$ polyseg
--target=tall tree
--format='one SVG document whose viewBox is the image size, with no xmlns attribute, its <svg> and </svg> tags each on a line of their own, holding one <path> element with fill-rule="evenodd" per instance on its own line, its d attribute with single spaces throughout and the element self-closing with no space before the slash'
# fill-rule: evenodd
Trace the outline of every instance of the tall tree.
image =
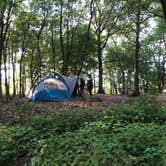
<svg viewBox="0 0 166 166">
<path fill-rule="evenodd" d="M 99 86 L 98 93 L 104 93 L 103 82 L 103 63 L 102 56 L 104 48 L 105 48 L 109 38 L 112 35 L 118 30 L 114 27 L 116 27 L 119 20 L 119 19 L 123 5 L 122 1 L 113 1 L 109 2 L 111 1 L 94 0 L 93 5 L 94 11 L 93 27 L 97 40 L 97 46 L 98 63 L 99 81 Z"/>
<path fill-rule="evenodd" d="M 7 35 L 9 30 L 10 24 L 12 20 L 12 15 L 13 17 L 14 12 L 18 5 L 18 1 L 17 0 L 15 1 L 11 0 L 9 1 L 5 1 L 1 0 L 0 3 L 0 97 L 2 97 L 2 68 L 1 64 L 2 66 L 2 62 L 3 54 L 6 62 L 7 56 L 7 49 L 5 44 L 7 39 Z M 6 80 L 6 86 L 7 84 L 7 78 Z"/>
<path fill-rule="evenodd" d="M 135 47 L 134 58 L 134 89 L 133 94 L 134 96 L 138 96 L 140 94 L 139 85 L 139 60 L 140 56 L 139 53 L 141 45 L 140 44 L 140 35 L 143 29 L 145 28 L 147 20 L 152 17 L 151 14 L 147 13 L 145 9 L 145 5 L 147 9 L 150 4 L 150 3 L 148 0 L 147 2 L 142 0 L 141 1 L 131 0 L 127 0 L 126 7 L 126 9 L 128 14 L 127 21 L 128 19 L 130 23 L 131 30 L 128 29 L 129 32 L 133 31 L 135 40 L 134 43 Z M 133 9 L 133 5 L 135 6 Z"/>
</svg>

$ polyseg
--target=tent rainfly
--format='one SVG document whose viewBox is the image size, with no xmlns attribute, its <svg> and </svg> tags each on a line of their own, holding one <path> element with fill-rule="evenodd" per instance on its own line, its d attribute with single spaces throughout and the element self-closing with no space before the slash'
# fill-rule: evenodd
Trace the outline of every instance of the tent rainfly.
<svg viewBox="0 0 166 166">
<path fill-rule="evenodd" d="M 65 101 L 69 100 L 73 97 L 74 93 L 74 90 L 77 84 L 77 79 L 73 77 L 69 77 L 60 75 L 56 73 L 49 73 L 49 74 L 38 82 L 31 90 L 28 98 L 34 102 L 43 101 Z"/>
</svg>

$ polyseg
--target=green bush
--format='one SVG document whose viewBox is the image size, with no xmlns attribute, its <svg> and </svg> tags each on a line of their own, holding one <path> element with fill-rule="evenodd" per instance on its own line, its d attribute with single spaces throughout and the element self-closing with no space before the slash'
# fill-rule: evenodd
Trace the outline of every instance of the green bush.
<svg viewBox="0 0 166 166">
<path fill-rule="evenodd" d="M 36 105 L 32 102 L 30 102 L 24 99 L 18 99 L 18 100 L 12 108 L 12 111 L 15 112 L 28 112 L 32 110 L 32 108 Z"/>
<path fill-rule="evenodd" d="M 0 165 L 6 165 L 6 163 L 10 163 L 13 158 L 15 158 L 17 155 L 17 147 L 16 143 L 13 139 L 12 137 L 11 130 L 4 126 L 0 125 Z"/>
<path fill-rule="evenodd" d="M 14 127 L 6 127 L 0 128 L 0 145 L 4 145 L 0 147 L 0 151 L 2 151 L 2 153 L 0 153 L 0 163 L 7 163 L 15 158 L 17 158 L 23 154 L 21 153 L 32 155 L 34 154 L 39 144 L 40 145 L 45 139 L 46 143 L 49 137 L 55 136 L 58 134 L 62 134 L 69 131 L 73 132 L 77 130 L 87 122 L 95 120 L 96 114 L 91 111 L 87 110 L 83 110 L 78 112 L 69 110 L 68 111 L 62 112 L 60 113 L 56 112 L 46 117 L 35 117 L 29 121 L 24 123 L 25 124 L 18 125 Z"/>
<path fill-rule="evenodd" d="M 138 124 L 132 124 L 122 127 L 115 129 L 113 133 L 109 134 L 87 133 L 86 129 L 82 129 L 76 133 L 68 133 L 62 137 L 54 136 L 50 137 L 46 142 L 46 140 L 41 143 L 36 156 L 32 158 L 32 165 L 40 165 L 44 166 L 49 165 L 93 165 L 109 165 L 111 162 L 111 165 L 125 165 L 129 166 L 138 165 L 159 165 L 163 166 L 165 158 L 162 156 L 166 156 L 166 146 L 162 147 L 161 142 L 164 138 L 165 141 L 166 126 L 161 127 L 155 124 L 150 124 L 146 125 L 136 123 Z"/>
<path fill-rule="evenodd" d="M 119 107 L 112 108 L 102 112 L 101 113 L 99 116 L 99 119 L 103 121 L 112 121 L 112 123 L 116 125 L 118 123 L 122 124 L 122 125 L 126 124 L 139 122 L 140 123 L 149 123 L 164 124 L 166 121 L 166 108 L 163 108 L 156 102 L 154 97 L 144 97 L 144 96 L 137 99 L 134 105 L 127 105 Z"/>
<path fill-rule="evenodd" d="M 124 165 L 129 166 L 140 165 L 151 166 L 156 165 L 163 166 L 166 162 L 166 116 L 166 109 L 161 107 L 155 102 L 153 98 L 150 98 L 144 102 L 146 98 L 142 97 L 136 100 L 134 105 L 126 105 L 124 106 L 111 108 L 96 114 L 96 113 L 90 110 L 84 110 L 78 111 L 68 110 L 63 112 L 53 113 L 44 117 L 36 117 L 22 124 L 11 127 L 7 127 L 1 126 L 0 131 L 0 165 L 13 163 L 13 161 L 17 162 L 19 158 L 27 156 L 30 160 L 32 166 L 60 165 L 84 165 L 82 166 L 90 165 L 94 166 L 107 165 L 119 166 Z"/>
</svg>

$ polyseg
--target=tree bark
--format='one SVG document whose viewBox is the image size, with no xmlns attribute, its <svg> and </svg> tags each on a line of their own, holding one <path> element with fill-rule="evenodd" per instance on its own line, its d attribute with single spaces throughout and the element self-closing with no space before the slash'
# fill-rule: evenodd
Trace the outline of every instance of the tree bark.
<svg viewBox="0 0 166 166">
<path fill-rule="evenodd" d="M 160 0 L 162 7 L 165 19 L 166 21 L 166 0 Z"/>
<path fill-rule="evenodd" d="M 25 41 L 27 29 L 24 31 L 26 32 L 22 31 L 22 51 L 20 61 L 20 67 L 19 80 L 20 78 L 19 83 L 20 83 L 19 88 L 20 86 L 19 92 L 20 96 L 23 96 L 24 92 L 23 91 L 23 85 L 24 87 L 23 83 L 22 74 L 23 70 L 22 72 L 23 64 L 23 59 L 25 55 Z"/>
<path fill-rule="evenodd" d="M 61 47 L 62 61 L 63 61 L 62 64 L 62 74 L 65 75 L 66 73 L 65 69 L 66 67 L 66 62 L 65 53 L 64 46 L 63 31 L 63 3 L 61 0 L 61 2 L 60 6 L 61 4 L 60 9 L 60 25 L 59 23 L 60 29 L 60 43 Z"/>
<path fill-rule="evenodd" d="M 140 31 L 140 14 L 141 14 L 140 10 L 139 10 L 136 15 L 136 35 L 135 48 L 134 63 L 134 90 L 133 94 L 134 96 L 138 96 L 140 94 L 139 89 L 139 51 L 140 45 L 139 41 Z"/>
<path fill-rule="evenodd" d="M 158 71 L 158 82 L 157 80 L 158 87 L 158 91 L 159 93 L 163 93 L 164 86 L 165 84 L 165 80 L 164 82 L 165 78 L 165 66 L 161 66 L 163 67 Z"/>
<path fill-rule="evenodd" d="M 53 61 L 53 65 L 54 63 L 53 67 L 53 71 L 56 72 L 56 49 L 54 41 L 54 35 L 53 22 L 51 25 L 51 45 L 52 49 Z"/>
<path fill-rule="evenodd" d="M 4 60 L 5 60 L 6 57 L 7 59 L 6 55 L 5 55 L 6 54 L 6 50 L 7 48 L 5 46 L 6 38 L 9 28 L 10 24 L 10 20 L 12 16 L 13 12 L 13 8 L 15 7 L 15 2 L 11 1 L 10 4 L 6 4 L 5 2 L 2 2 L 2 4 L 0 12 L 0 98 L 2 98 L 2 74 L 1 72 L 2 68 L 1 64 L 2 66 L 2 61 L 3 53 L 4 53 Z M 4 52 L 4 48 L 5 49 L 5 53 Z M 7 81 L 6 79 L 5 82 Z M 7 84 L 6 87 L 7 89 Z M 6 68 L 5 70 L 7 70 Z"/>
<path fill-rule="evenodd" d="M 1 43 L 0 41 L 0 100 L 2 97 L 2 72 L 1 74 L 2 66 L 1 68 L 2 60 L 2 53 L 1 48 L 2 50 Z"/>
<path fill-rule="evenodd" d="M 0 18 L 0 98 L 2 98 L 2 73 L 1 72 L 2 68 L 1 64 L 2 66 L 2 58 L 3 54 L 4 42 L 4 36 L 3 35 L 4 29 L 3 14 L 4 13 L 1 13 Z"/>
<path fill-rule="evenodd" d="M 3 55 L 4 64 L 4 68 L 5 80 L 5 90 L 6 94 L 5 92 L 6 100 L 8 102 L 10 97 L 9 94 L 9 85 L 8 81 L 7 68 L 7 42 L 6 40 L 4 51 L 4 55 L 3 53 L 4 57 Z"/>
<path fill-rule="evenodd" d="M 123 68 L 122 71 L 122 90 L 121 94 L 125 94 L 126 93 L 126 89 L 125 91 L 126 88 L 125 81 L 125 73 Z"/>
<path fill-rule="evenodd" d="M 11 57 L 11 59 L 12 63 L 11 61 L 12 65 L 12 69 L 13 73 L 12 71 L 13 83 L 13 96 L 17 95 L 16 94 L 16 86 L 15 81 L 16 83 L 15 79 L 16 81 L 15 76 L 15 67 L 16 59 L 16 55 L 15 57 L 13 52 L 12 50 Z"/>
<path fill-rule="evenodd" d="M 146 68 L 145 75 L 144 88 L 144 93 L 148 93 L 149 87 L 149 78 L 148 75 L 149 77 L 148 70 L 148 66 L 147 68 L 148 64 L 146 61 Z"/>
<path fill-rule="evenodd" d="M 103 70 L 102 55 L 102 51 L 100 37 L 100 33 L 98 36 L 98 46 L 97 50 L 98 58 L 98 65 L 99 79 L 99 86 L 98 93 L 106 93 L 104 92 L 103 83 Z"/>
</svg>

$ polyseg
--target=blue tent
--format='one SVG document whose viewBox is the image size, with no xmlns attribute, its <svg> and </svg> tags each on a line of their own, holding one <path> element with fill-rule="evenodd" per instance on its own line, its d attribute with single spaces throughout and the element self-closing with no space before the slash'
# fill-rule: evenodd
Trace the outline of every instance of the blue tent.
<svg viewBox="0 0 166 166">
<path fill-rule="evenodd" d="M 49 74 L 38 82 L 32 89 L 29 95 L 29 100 L 30 98 L 33 102 L 44 101 L 66 101 L 71 99 L 73 92 L 77 82 L 77 79 L 72 77 L 70 77 L 62 76 L 56 73 L 53 73 Z"/>
</svg>

